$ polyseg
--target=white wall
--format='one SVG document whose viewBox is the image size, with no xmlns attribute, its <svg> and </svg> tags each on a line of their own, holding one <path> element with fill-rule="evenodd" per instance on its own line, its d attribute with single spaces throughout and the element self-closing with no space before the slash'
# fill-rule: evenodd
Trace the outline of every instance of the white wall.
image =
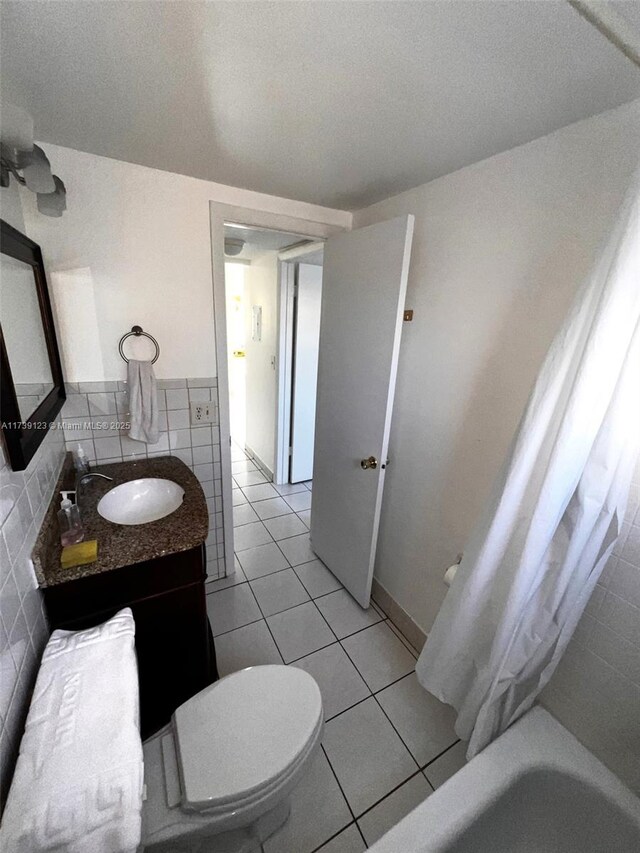
<svg viewBox="0 0 640 853">
<path fill-rule="evenodd" d="M 16 182 L 12 177 L 9 187 L 5 188 L 0 188 L 0 215 L 2 219 L 22 233 L 25 233 L 25 224 L 22 207 L 20 193 Z"/>
<path fill-rule="evenodd" d="M 72 382 L 124 379 L 125 367 L 117 352 L 119 337 L 137 323 L 157 337 L 163 351 L 155 369 L 159 378 L 216 376 L 213 318 L 209 201 L 243 206 L 349 227 L 350 214 L 126 163 L 44 143 L 53 168 L 66 183 L 68 208 L 59 220 L 38 215 L 33 194 L 23 191 L 22 198 L 28 234 L 41 245 L 49 279 L 58 287 L 74 290 L 80 281 L 85 291 L 82 307 L 75 312 L 73 295 L 55 306 L 67 337 L 74 328 L 83 346 L 70 345 L 64 349 L 66 376 Z M 94 320 L 88 336 L 87 325 L 91 313 Z M 95 312 L 87 312 L 87 302 L 95 304 Z M 96 349 L 87 351 L 88 338 Z"/>
<path fill-rule="evenodd" d="M 272 361 L 277 356 L 278 310 L 278 252 L 266 252 L 254 259 L 244 272 L 244 300 L 246 320 L 245 345 L 246 353 L 245 369 L 246 383 L 246 445 L 272 473 L 275 469 L 275 444 L 277 381 L 278 372 Z M 262 332 L 260 341 L 252 341 L 252 306 L 262 306 Z"/>
<path fill-rule="evenodd" d="M 640 460 L 638 460 L 625 521 L 614 554 L 608 562 L 568 648 L 554 676 L 542 696 L 542 703 L 583 742 L 606 763 L 640 796 Z"/>
<path fill-rule="evenodd" d="M 596 117 L 354 213 L 354 228 L 411 212 L 416 218 L 406 307 L 414 309 L 414 319 L 404 329 L 375 576 L 425 631 L 429 629 L 444 597 L 443 572 L 463 549 L 507 450 L 544 355 L 613 218 L 638 158 L 640 135 L 640 102 Z"/>
</svg>

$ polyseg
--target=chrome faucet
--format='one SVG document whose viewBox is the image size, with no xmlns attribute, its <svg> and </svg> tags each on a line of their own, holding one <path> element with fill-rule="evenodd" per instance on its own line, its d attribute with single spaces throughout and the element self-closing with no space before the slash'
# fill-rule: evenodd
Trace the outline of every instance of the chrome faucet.
<svg viewBox="0 0 640 853">
<path fill-rule="evenodd" d="M 77 476 L 75 483 L 75 493 L 76 505 L 80 508 L 80 488 L 84 482 L 92 478 L 100 478 L 108 481 L 113 482 L 113 478 L 98 472 L 89 472 Z"/>
</svg>

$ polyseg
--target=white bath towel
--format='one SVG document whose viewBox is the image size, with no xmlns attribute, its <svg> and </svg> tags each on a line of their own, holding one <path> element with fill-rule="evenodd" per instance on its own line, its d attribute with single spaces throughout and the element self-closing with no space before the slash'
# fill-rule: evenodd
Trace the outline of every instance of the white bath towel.
<svg viewBox="0 0 640 853">
<path fill-rule="evenodd" d="M 138 676 L 134 644 L 135 627 L 131 611 L 127 607 L 103 625 L 77 632 L 54 630 L 43 656 L 0 831 L 0 850 L 16 853 L 134 853 L 140 844 L 143 785 L 143 756 L 139 728 Z"/>
<path fill-rule="evenodd" d="M 133 439 L 153 444 L 159 442 L 158 417 L 157 384 L 151 361 L 143 361 L 131 359 L 128 363 L 128 382 L 129 388 L 130 422 L 129 436 Z"/>
</svg>

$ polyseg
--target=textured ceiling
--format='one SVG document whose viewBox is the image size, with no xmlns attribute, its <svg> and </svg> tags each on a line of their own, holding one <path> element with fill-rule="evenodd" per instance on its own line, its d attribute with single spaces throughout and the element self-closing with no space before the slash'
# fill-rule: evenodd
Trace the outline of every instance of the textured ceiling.
<svg viewBox="0 0 640 853">
<path fill-rule="evenodd" d="M 640 71 L 563 0 L 483 2 L 336 2 L 312 0 L 305 2 L 79 2 L 2 2 L 2 95 L 33 113 L 39 140 L 175 172 L 339 208 L 358 208 L 640 96 Z"/>
</svg>

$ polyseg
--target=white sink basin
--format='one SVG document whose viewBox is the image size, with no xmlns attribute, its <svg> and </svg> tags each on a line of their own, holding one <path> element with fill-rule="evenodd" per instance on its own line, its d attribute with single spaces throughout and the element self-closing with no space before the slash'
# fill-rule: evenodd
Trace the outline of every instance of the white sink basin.
<svg viewBox="0 0 640 853">
<path fill-rule="evenodd" d="M 162 518 L 170 514 L 181 506 L 184 496 L 184 489 L 173 481 L 160 478 L 142 478 L 127 482 L 113 488 L 102 497 L 97 506 L 98 513 L 104 518 L 116 524 L 127 525 L 145 524 Z"/>
</svg>

